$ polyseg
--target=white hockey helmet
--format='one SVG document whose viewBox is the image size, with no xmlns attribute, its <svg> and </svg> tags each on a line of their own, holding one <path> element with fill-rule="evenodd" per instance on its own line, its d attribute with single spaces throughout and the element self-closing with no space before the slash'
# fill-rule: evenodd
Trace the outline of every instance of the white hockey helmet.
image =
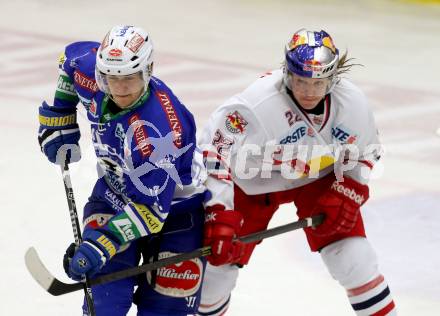
<svg viewBox="0 0 440 316">
<path fill-rule="evenodd" d="M 109 31 L 98 49 L 96 57 L 96 62 L 95 75 L 98 86 L 100 90 L 109 93 L 108 85 L 105 79 L 105 75 L 123 76 L 141 72 L 146 86 L 147 86 L 152 75 L 153 65 L 153 45 L 148 33 L 141 28 L 133 26 L 119 26 L 114 27 Z"/>
</svg>

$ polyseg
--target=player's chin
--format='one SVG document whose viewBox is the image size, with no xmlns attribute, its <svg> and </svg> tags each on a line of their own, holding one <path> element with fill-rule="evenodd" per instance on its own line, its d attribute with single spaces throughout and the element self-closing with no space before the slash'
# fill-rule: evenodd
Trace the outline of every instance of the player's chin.
<svg viewBox="0 0 440 316">
<path fill-rule="evenodd" d="M 300 100 L 300 104 L 303 108 L 308 109 L 312 109 L 317 106 L 321 99 L 319 98 L 304 98 Z"/>
<path fill-rule="evenodd" d="M 122 95 L 120 96 L 114 96 L 114 99 L 117 104 L 120 108 L 124 108 L 129 106 L 132 104 L 133 100 L 133 99 L 132 95 Z"/>
</svg>

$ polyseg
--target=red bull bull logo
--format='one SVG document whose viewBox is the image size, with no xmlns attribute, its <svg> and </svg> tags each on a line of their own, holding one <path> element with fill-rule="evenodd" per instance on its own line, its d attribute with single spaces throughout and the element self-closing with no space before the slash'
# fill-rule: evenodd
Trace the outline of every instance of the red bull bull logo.
<svg viewBox="0 0 440 316">
<path fill-rule="evenodd" d="M 303 36 L 299 34 L 294 34 L 291 40 L 288 45 L 290 50 L 292 50 L 301 45 L 307 44 L 308 42 L 307 37 Z"/>
<path fill-rule="evenodd" d="M 243 133 L 245 130 L 245 128 L 248 123 L 237 110 L 228 114 L 225 123 L 225 125 L 228 131 L 235 134 L 239 133 Z"/>
<path fill-rule="evenodd" d="M 329 36 L 327 36 L 322 39 L 323 46 L 327 47 L 328 48 L 335 54 L 336 54 L 336 47 L 333 42 L 332 38 Z"/>
<path fill-rule="evenodd" d="M 303 68 L 304 71 L 315 71 L 321 68 L 322 65 L 321 62 L 314 60 L 308 60 L 306 61 L 305 62 Z"/>
</svg>

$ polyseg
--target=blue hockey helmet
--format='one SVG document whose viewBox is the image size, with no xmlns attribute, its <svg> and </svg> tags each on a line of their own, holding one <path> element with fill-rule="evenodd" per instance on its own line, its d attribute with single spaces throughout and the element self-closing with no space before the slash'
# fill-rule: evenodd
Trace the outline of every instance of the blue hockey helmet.
<svg viewBox="0 0 440 316">
<path fill-rule="evenodd" d="M 289 79 L 291 73 L 302 77 L 315 78 L 332 78 L 337 72 L 339 57 L 339 51 L 335 46 L 331 37 L 326 31 L 309 31 L 305 29 L 299 29 L 292 37 L 290 41 L 286 44 L 285 51 L 284 80 L 286 85 L 290 88 Z"/>
</svg>

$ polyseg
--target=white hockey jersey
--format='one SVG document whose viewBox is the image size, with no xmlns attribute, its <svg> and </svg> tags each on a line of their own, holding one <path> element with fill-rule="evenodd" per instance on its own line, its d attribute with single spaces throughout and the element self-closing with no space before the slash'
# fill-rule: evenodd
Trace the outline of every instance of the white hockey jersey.
<svg viewBox="0 0 440 316">
<path fill-rule="evenodd" d="M 229 99 L 212 114 L 199 139 L 199 146 L 203 151 L 208 172 L 207 186 L 213 196 L 206 206 L 218 204 L 223 205 L 227 209 L 234 209 L 234 183 L 249 195 L 289 190 L 312 182 L 332 172 L 351 177 L 363 184 L 367 183 L 371 169 L 379 157 L 381 147 L 378 140 L 375 122 L 365 96 L 357 87 L 345 79 L 341 79 L 325 98 L 324 113 L 317 115 L 308 113 L 298 106 L 287 93 L 283 80 L 282 70 L 277 70 L 257 80 L 245 90 Z"/>
</svg>

